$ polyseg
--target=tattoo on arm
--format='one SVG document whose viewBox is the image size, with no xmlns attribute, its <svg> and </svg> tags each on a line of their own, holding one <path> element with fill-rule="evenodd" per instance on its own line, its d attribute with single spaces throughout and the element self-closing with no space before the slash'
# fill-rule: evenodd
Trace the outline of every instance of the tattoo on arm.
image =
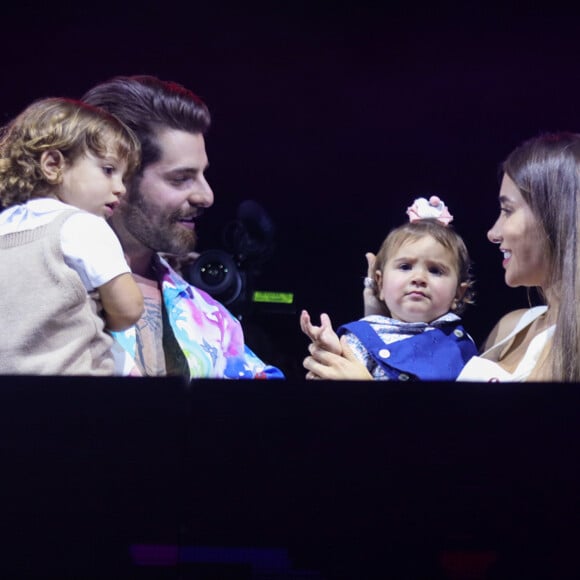
<svg viewBox="0 0 580 580">
<path fill-rule="evenodd" d="M 140 330 L 146 330 L 154 334 L 160 332 L 162 327 L 161 304 L 157 301 L 147 297 L 144 300 L 144 312 L 137 324 Z"/>
<path fill-rule="evenodd" d="M 162 331 L 162 319 L 161 306 L 160 302 L 149 297 L 145 297 L 144 302 L 144 311 L 142 316 L 136 326 L 136 356 L 137 362 L 146 376 L 157 376 L 165 374 L 165 367 L 163 354 Z"/>
</svg>

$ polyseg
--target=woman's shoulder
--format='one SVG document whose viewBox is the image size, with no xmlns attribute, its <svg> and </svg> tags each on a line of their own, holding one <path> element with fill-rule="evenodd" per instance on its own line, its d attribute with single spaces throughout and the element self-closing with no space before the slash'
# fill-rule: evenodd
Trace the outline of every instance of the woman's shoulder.
<svg viewBox="0 0 580 580">
<path fill-rule="evenodd" d="M 488 336 L 482 347 L 481 351 L 484 352 L 505 339 L 513 332 L 516 327 L 522 320 L 527 319 L 531 322 L 545 311 L 545 307 L 535 307 L 533 308 L 524 308 L 511 311 L 503 315 L 496 324 Z"/>
</svg>

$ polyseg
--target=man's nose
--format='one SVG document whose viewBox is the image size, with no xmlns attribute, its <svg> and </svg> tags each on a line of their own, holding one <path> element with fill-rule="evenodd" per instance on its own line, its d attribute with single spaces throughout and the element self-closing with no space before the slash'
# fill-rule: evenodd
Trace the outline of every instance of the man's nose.
<svg viewBox="0 0 580 580">
<path fill-rule="evenodd" d="M 192 205 L 208 208 L 212 206 L 214 202 L 214 195 L 211 187 L 205 178 L 203 176 L 192 191 L 188 199 L 189 203 Z"/>
</svg>

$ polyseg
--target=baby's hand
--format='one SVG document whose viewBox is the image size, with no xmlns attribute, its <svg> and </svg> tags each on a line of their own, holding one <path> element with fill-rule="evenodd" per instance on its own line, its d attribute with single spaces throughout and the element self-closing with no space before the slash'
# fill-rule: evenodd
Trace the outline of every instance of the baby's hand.
<svg viewBox="0 0 580 580">
<path fill-rule="evenodd" d="M 310 356 L 306 357 L 303 362 L 303 366 L 307 371 L 305 378 L 310 379 L 343 380 L 373 380 L 372 376 L 367 369 L 365 365 L 361 363 L 348 345 L 346 337 L 342 336 L 340 340 L 342 351 L 340 356 L 319 348 L 316 343 L 312 343 L 309 347 Z"/>
<path fill-rule="evenodd" d="M 324 313 L 320 315 L 321 322 L 320 326 L 313 325 L 308 312 L 303 310 L 300 317 L 300 325 L 302 330 L 318 347 L 331 353 L 339 355 L 342 354 L 342 347 L 338 336 L 334 331 L 329 316 Z"/>
</svg>

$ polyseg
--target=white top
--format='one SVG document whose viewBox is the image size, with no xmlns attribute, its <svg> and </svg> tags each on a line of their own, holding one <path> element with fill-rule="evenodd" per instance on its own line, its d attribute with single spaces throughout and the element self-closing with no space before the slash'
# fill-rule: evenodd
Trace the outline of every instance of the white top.
<svg viewBox="0 0 580 580">
<path fill-rule="evenodd" d="M 66 220 L 61 229 L 61 244 L 66 264 L 77 272 L 89 293 L 119 275 L 130 271 L 118 238 L 104 219 L 84 211 L 80 211 Z M 39 198 L 30 200 L 26 203 L 10 207 L 0 213 L 0 235 L 32 229 L 49 223 L 62 212 L 76 208 L 53 198 Z"/>
<path fill-rule="evenodd" d="M 522 382 L 526 380 L 533 370 L 547 342 L 554 335 L 555 324 L 544 330 L 532 339 L 522 359 L 513 373 L 506 371 L 497 362 L 502 347 L 518 333 L 529 325 L 546 312 L 547 306 L 538 306 L 527 310 L 522 316 L 511 333 L 480 356 L 475 356 L 470 359 L 455 381 L 476 382 Z"/>
</svg>

